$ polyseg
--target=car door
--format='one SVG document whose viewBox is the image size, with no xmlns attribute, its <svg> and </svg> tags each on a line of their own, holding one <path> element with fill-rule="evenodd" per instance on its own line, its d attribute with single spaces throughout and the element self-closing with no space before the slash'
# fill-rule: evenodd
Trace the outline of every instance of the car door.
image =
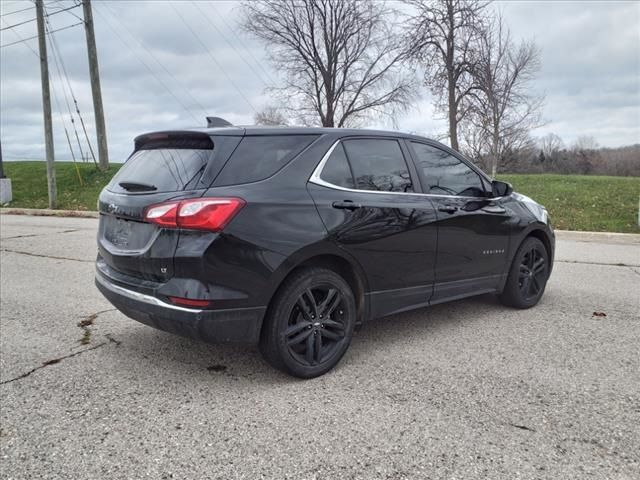
<svg viewBox="0 0 640 480">
<path fill-rule="evenodd" d="M 510 227 L 510 216 L 499 200 L 490 198 L 489 183 L 469 164 L 451 151 L 432 144 L 412 140 L 407 142 L 412 153 L 424 193 L 428 194 L 436 210 L 437 220 L 438 243 L 434 291 L 431 303 L 437 303 L 474 294 L 493 291 L 498 287 L 507 267 Z"/>
<path fill-rule="evenodd" d="M 347 138 L 336 142 L 321 161 L 310 180 L 308 188 L 328 231 L 329 239 L 345 251 L 360 264 L 367 276 L 369 301 L 371 317 L 381 316 L 417 306 L 427 305 L 433 290 L 436 247 L 435 210 L 428 196 L 414 194 L 415 169 L 410 170 L 407 148 L 397 138 Z"/>
</svg>

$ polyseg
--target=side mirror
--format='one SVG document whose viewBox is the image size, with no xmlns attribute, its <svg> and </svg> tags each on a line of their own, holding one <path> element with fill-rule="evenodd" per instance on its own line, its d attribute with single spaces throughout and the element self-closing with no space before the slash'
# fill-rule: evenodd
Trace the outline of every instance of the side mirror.
<svg viewBox="0 0 640 480">
<path fill-rule="evenodd" d="M 501 197 L 510 195 L 513 191 L 512 185 L 506 182 L 496 180 L 492 180 L 492 193 L 493 197 Z"/>
</svg>

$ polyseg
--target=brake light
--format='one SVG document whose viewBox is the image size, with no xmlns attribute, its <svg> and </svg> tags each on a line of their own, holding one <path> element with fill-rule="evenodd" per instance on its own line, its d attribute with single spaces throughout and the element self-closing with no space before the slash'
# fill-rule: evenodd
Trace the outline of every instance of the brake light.
<svg viewBox="0 0 640 480">
<path fill-rule="evenodd" d="M 231 197 L 224 198 L 204 198 L 190 199 L 172 202 L 168 202 L 147 207 L 144 218 L 148 222 L 168 228 L 180 228 L 213 231 L 221 231 L 235 215 L 246 203 L 243 199 Z"/>
</svg>

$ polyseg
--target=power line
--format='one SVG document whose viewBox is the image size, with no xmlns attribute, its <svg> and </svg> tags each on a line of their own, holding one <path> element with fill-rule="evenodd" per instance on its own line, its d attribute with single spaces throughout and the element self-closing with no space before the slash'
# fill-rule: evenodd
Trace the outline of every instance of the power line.
<svg viewBox="0 0 640 480">
<path fill-rule="evenodd" d="M 11 12 L 3 13 L 0 17 L 4 17 L 18 13 L 26 11 L 35 9 L 35 6 L 30 6 L 32 7 L 29 7 L 17 10 Z"/>
<path fill-rule="evenodd" d="M 34 36 L 25 38 L 19 41 L 14 42 L 6 44 L 0 45 L 0 48 L 3 48 L 18 44 L 19 43 L 25 42 L 29 40 L 36 39 L 39 37 L 36 35 Z M 57 32 L 65 30 L 82 24 L 85 22 L 79 22 L 74 24 L 59 28 L 54 30 L 50 30 L 47 34 L 48 35 Z"/>
<path fill-rule="evenodd" d="M 264 68 L 261 61 L 256 58 L 251 51 L 246 45 L 240 36 L 235 31 L 226 21 L 223 16 L 220 15 L 215 6 L 215 2 L 211 2 L 210 5 L 216 15 L 223 23 L 253 60 L 258 66 L 262 72 L 264 72 L 274 86 L 278 84 L 278 82 L 272 76 L 267 69 Z"/>
<path fill-rule="evenodd" d="M 52 34 L 49 38 L 52 49 L 53 57 L 59 80 L 62 90 L 70 121 L 72 125 L 80 153 L 82 159 L 84 155 L 73 115 L 70 104 L 64 84 L 60 66 L 58 60 L 59 52 L 56 52 L 57 48 L 57 42 L 51 42 Z M 66 128 L 66 123 L 64 122 L 64 118 L 61 113 L 61 116 L 70 148 L 72 152 L 72 156 L 74 156 L 73 149 L 72 149 Z M 61 109 L 54 89 L 54 98 L 59 110 Z M 69 82 L 68 77 L 66 77 L 67 83 L 71 91 L 72 97 L 74 95 Z M 62 63 L 62 58 L 59 59 Z"/>
<path fill-rule="evenodd" d="M 64 6 L 61 1 L 62 0 L 53 0 L 53 1 L 46 5 L 46 6 L 51 8 L 62 9 Z M 70 14 L 79 20 L 84 22 L 84 19 L 69 10 L 70 11 L 66 12 Z M 81 1 L 77 1 L 73 0 L 76 7 L 78 7 L 82 5 Z M 51 6 L 55 3 L 61 5 L 59 6 Z M 66 10 L 59 10 L 60 12 L 64 11 L 68 11 Z"/>
<path fill-rule="evenodd" d="M 198 106 L 205 116 L 209 113 L 203 105 L 190 93 L 189 89 L 182 84 L 166 67 L 163 62 L 158 59 L 153 52 L 149 49 L 139 40 L 136 37 L 126 25 L 125 23 L 118 18 L 106 3 L 102 3 L 101 8 L 106 8 L 114 19 L 119 23 L 121 27 L 125 29 L 130 36 L 132 38 L 147 52 L 164 71 L 170 77 L 180 86 L 194 103 Z"/>
<path fill-rule="evenodd" d="M 62 76 L 60 73 L 60 67 L 58 64 L 58 59 L 59 59 L 65 79 L 69 88 L 69 92 L 76 108 L 76 112 L 80 121 L 86 142 L 92 157 L 93 157 L 93 162 L 97 165 L 96 160 L 86 127 L 78 106 L 78 102 L 71 86 L 71 82 L 59 47 L 55 35 L 49 35 L 49 43 L 51 43 L 54 62 L 61 82 L 62 84 Z M 78 133 L 69 103 L 66 92 L 64 89 L 64 83 L 62 91 L 64 94 L 64 98 L 72 125 L 80 151 L 80 155 L 84 158 L 82 147 Z M 51 24 L 45 15 L 45 26 L 47 29 L 51 29 Z"/>
<path fill-rule="evenodd" d="M 104 15 L 95 8 L 95 12 L 105 21 L 105 23 L 127 49 L 137 58 L 140 63 L 144 65 L 149 72 L 182 107 L 194 120 L 196 123 L 198 120 L 193 114 L 180 100 L 166 84 L 162 81 L 142 58 L 137 54 L 135 50 L 131 48 L 129 44 L 125 41 L 110 23 L 105 15 Z"/>
<path fill-rule="evenodd" d="M 196 39 L 200 44 L 205 51 L 210 57 L 216 65 L 220 72 L 222 72 L 229 82 L 255 113 L 257 113 L 256 109 L 229 76 L 224 69 L 202 41 L 200 38 L 188 23 L 178 9 L 174 5 L 172 2 L 169 2 L 174 11 L 178 14 L 182 21 Z"/>
<path fill-rule="evenodd" d="M 35 17 L 28 20 L 23 21 L 15 24 L 10 25 L 6 27 L 0 28 L 0 31 L 4 31 L 5 30 L 14 28 L 28 23 L 32 22 L 36 20 L 36 18 Z"/>
<path fill-rule="evenodd" d="M 32 18 L 28 20 L 27 20 L 2 28 L 0 28 L 0 31 L 2 31 L 20 26 L 31 22 L 36 20 L 36 18 Z M 61 13 L 78 7 L 78 5 L 73 5 L 75 6 L 70 7 L 50 13 L 51 14 L 46 14 L 45 17 L 47 17 Z"/>
<path fill-rule="evenodd" d="M 224 34 L 215 23 L 196 3 L 192 1 L 192 3 L 195 7 L 205 18 L 214 28 L 218 33 L 225 41 L 234 51 L 238 56 L 251 70 L 254 74 L 265 86 L 269 86 L 268 82 L 258 73 L 251 63 L 247 61 L 237 48 L 228 40 Z"/>
<path fill-rule="evenodd" d="M 54 48 L 54 59 L 56 54 L 59 59 L 72 99 L 74 103 L 76 112 L 80 122 L 85 138 L 88 147 L 94 162 L 97 167 L 97 162 L 95 156 L 82 115 L 81 115 L 76 97 L 73 91 L 65 65 L 58 45 L 54 35 L 50 35 L 50 40 Z M 50 30 L 51 26 L 47 14 L 45 16 L 46 27 Z M 78 142 L 81 153 L 82 151 L 76 129 L 76 138 Z M 71 118 L 73 124 L 73 116 Z M 75 123 L 74 125 L 74 131 L 75 129 Z"/>
<path fill-rule="evenodd" d="M 19 39 L 17 43 L 23 43 L 26 48 L 33 52 L 35 56 L 39 59 L 40 57 L 38 53 L 15 31 L 11 30 L 12 33 Z M 7 22 L 3 19 L 5 18 L 0 18 L 0 19 L 3 23 Z"/>
</svg>

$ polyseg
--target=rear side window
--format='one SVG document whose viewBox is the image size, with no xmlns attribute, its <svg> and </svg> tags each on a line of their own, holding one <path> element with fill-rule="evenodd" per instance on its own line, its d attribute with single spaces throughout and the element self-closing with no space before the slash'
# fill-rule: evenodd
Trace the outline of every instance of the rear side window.
<svg viewBox="0 0 640 480">
<path fill-rule="evenodd" d="M 355 188 L 353 176 L 349 165 L 347 159 L 342 143 L 338 143 L 324 165 L 320 178 L 325 181 L 333 185 L 340 186 L 346 188 Z"/>
<path fill-rule="evenodd" d="M 214 185 L 218 186 L 248 183 L 265 179 L 276 173 L 317 138 L 316 135 L 280 135 L 276 136 L 248 136 L 244 138 L 236 149 L 216 180 Z"/>
<path fill-rule="evenodd" d="M 354 139 L 344 141 L 343 144 L 355 178 L 356 188 L 362 190 L 392 192 L 413 192 L 409 171 L 399 144 L 396 140 L 388 139 Z"/>
<path fill-rule="evenodd" d="M 129 193 L 136 191 L 159 192 L 167 192 L 187 190 L 195 188 L 207 164 L 212 153 L 212 149 L 170 148 L 139 149 L 130 157 L 120 169 L 109 184 L 108 190 L 118 193 Z M 122 185 L 129 186 L 125 189 Z"/>
</svg>

